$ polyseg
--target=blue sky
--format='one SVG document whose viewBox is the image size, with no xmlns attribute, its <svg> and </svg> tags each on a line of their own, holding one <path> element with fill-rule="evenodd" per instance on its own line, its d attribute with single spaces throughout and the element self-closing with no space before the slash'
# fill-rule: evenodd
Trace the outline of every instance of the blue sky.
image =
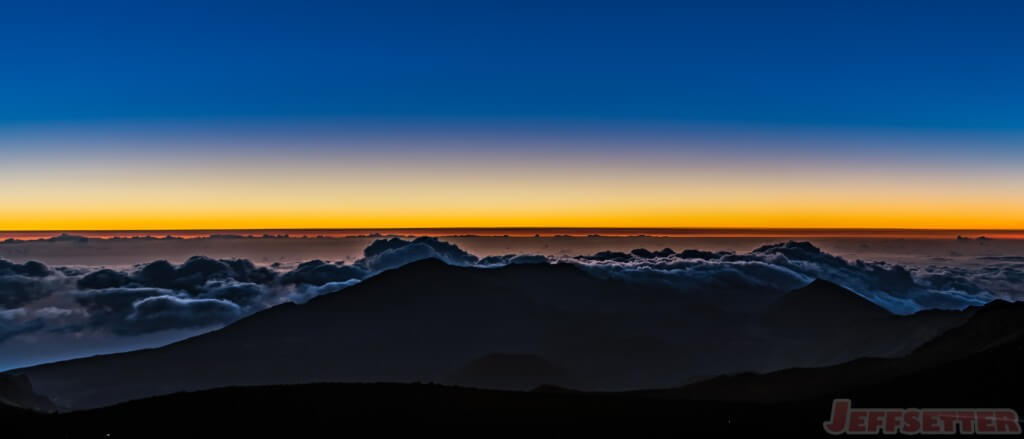
<svg viewBox="0 0 1024 439">
<path fill-rule="evenodd" d="M 586 2 L 68 2 L 43 1 L 4 5 L 0 19 L 0 185 L 11 190 L 0 208 L 0 230 L 496 226 L 1024 228 L 1024 6 L 1017 2 L 876 1 L 806 2 Z"/>
<path fill-rule="evenodd" d="M 289 120 L 334 119 L 419 121 L 564 122 L 607 124 L 717 124 L 1018 133 L 1024 130 L 1024 55 L 1024 6 L 1017 2 L 772 2 L 708 2 L 704 3 L 600 2 L 534 2 L 412 2 L 43 2 L 7 4 L 1 18 L 0 121 L 8 125 L 60 122 L 122 122 L 176 120 Z"/>
</svg>

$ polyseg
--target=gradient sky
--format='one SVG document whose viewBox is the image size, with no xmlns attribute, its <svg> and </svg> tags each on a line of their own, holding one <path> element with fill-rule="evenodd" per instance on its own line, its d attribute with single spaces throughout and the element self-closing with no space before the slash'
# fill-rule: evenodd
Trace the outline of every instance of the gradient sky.
<svg viewBox="0 0 1024 439">
<path fill-rule="evenodd" d="M 554 226 L 633 227 L 859 227 L 1024 229 L 1024 25 L 1024 7 L 1018 2 L 775 2 L 770 9 L 757 2 L 605 2 L 511 3 L 501 7 L 485 2 L 215 2 L 40 2 L 3 6 L 0 29 L 0 230 Z"/>
</svg>

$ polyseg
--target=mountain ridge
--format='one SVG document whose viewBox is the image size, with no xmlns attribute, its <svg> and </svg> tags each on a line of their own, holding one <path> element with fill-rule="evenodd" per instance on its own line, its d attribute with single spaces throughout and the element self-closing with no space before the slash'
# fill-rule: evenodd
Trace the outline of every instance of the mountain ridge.
<svg viewBox="0 0 1024 439">
<path fill-rule="evenodd" d="M 738 402 L 774 403 L 829 396 L 841 397 L 846 392 L 853 392 L 860 388 L 878 388 L 887 382 L 897 382 L 904 378 L 928 373 L 962 361 L 968 362 L 991 351 L 1002 349 L 1006 346 L 1024 346 L 1024 303 L 997 302 L 965 311 L 971 315 L 965 322 L 946 331 L 919 346 L 906 356 L 895 358 L 862 358 L 832 366 L 819 368 L 790 368 L 764 374 L 748 373 L 721 376 L 679 388 L 647 392 L 643 394 L 670 397 Z M 1024 365 L 1020 357 L 1011 357 L 1011 361 Z"/>
<path fill-rule="evenodd" d="M 786 319 L 790 326 L 754 320 L 742 312 L 730 312 L 673 290 L 594 276 L 571 264 L 515 264 L 494 268 L 452 266 L 436 260 L 424 260 L 384 272 L 338 292 L 317 297 L 302 305 L 283 304 L 254 314 L 224 328 L 162 347 L 48 364 L 17 370 L 29 376 L 40 393 L 69 408 L 92 408 L 156 395 L 228 386 L 294 384 L 314 382 L 441 382 L 474 360 L 496 352 L 535 356 L 563 368 L 568 381 L 583 390 L 613 391 L 674 387 L 698 377 L 745 370 L 771 370 L 793 364 L 812 366 L 836 363 L 867 354 L 892 354 L 919 345 L 934 333 L 956 322 L 960 314 L 938 314 L 929 320 L 900 316 L 870 321 L 863 331 L 845 331 L 849 346 L 838 345 L 826 337 L 835 329 L 830 320 Z M 508 381 L 496 374 L 495 381 L 474 384 L 506 389 Z M 516 382 L 514 389 L 528 390 L 551 382 Z M 914 332 L 905 329 L 926 326 Z"/>
</svg>

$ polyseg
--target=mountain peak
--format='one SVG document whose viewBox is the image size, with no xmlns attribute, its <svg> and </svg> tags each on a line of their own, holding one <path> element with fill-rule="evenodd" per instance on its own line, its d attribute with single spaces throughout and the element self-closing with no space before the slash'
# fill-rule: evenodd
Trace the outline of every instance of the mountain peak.
<svg viewBox="0 0 1024 439">
<path fill-rule="evenodd" d="M 49 399 L 37 393 L 34 389 L 31 382 L 27 376 L 22 374 L 17 374 L 5 373 L 0 375 L 0 405 L 7 405 L 26 409 L 46 412 L 55 411 L 56 407 Z"/>
<path fill-rule="evenodd" d="M 811 282 L 797 290 L 804 289 L 823 289 L 840 290 L 849 291 L 837 284 L 820 278 L 816 278 Z"/>
<path fill-rule="evenodd" d="M 892 314 L 860 295 L 835 283 L 821 279 L 816 279 L 805 286 L 787 293 L 778 303 L 780 307 L 790 312 L 801 313 L 816 313 L 857 315 L 868 316 L 888 316 Z"/>
</svg>

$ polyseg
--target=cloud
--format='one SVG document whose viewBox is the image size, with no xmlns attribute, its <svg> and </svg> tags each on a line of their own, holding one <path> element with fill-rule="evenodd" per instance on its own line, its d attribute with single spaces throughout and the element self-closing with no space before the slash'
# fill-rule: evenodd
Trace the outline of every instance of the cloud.
<svg viewBox="0 0 1024 439">
<path fill-rule="evenodd" d="M 12 321 L 18 318 L 23 317 L 27 314 L 26 310 L 22 308 L 15 308 L 17 309 L 12 309 L 0 311 L 0 320 Z"/>
<path fill-rule="evenodd" d="M 267 290 L 265 286 L 253 283 L 226 283 L 214 282 L 207 285 L 197 297 L 201 299 L 209 299 L 226 300 L 244 309 L 262 308 L 263 300 L 267 294 Z"/>
<path fill-rule="evenodd" d="M 322 285 L 333 282 L 347 281 L 353 279 L 363 279 L 367 274 L 367 270 L 356 266 L 331 263 L 327 263 L 320 260 L 314 260 L 301 264 L 293 270 L 282 275 L 280 279 L 282 284 L 297 284 Z"/>
<path fill-rule="evenodd" d="M 1004 262 L 1024 262 L 1024 256 L 985 256 L 977 258 L 980 260 L 1006 261 Z"/>
<path fill-rule="evenodd" d="M 1024 263 L 1010 263 L 999 262 L 971 268 L 930 265 L 926 267 L 914 270 L 913 274 L 919 283 L 923 283 L 937 289 L 959 292 L 963 294 L 990 294 L 995 298 L 1012 301 L 1024 298 Z M 978 258 L 988 261 L 1013 261 L 1013 259 Z"/>
<path fill-rule="evenodd" d="M 0 343 L 10 338 L 20 334 L 38 331 L 44 327 L 43 319 L 38 319 L 25 320 L 28 313 L 24 308 L 17 308 L 0 311 Z"/>
<path fill-rule="evenodd" d="M 154 288 L 124 287 L 126 288 L 113 288 L 76 292 L 74 296 L 77 302 L 86 307 L 87 310 L 94 311 L 108 310 L 113 311 L 128 309 L 134 302 L 150 297 L 164 295 L 172 295 L 176 294 L 173 290 Z"/>
<path fill-rule="evenodd" d="M 35 313 L 38 316 L 47 319 L 54 319 L 63 317 L 67 317 L 73 315 L 76 311 L 71 309 L 61 308 L 53 306 L 48 306 L 36 310 Z"/>
<path fill-rule="evenodd" d="M 74 297 L 76 302 L 84 308 L 88 316 L 88 326 L 95 328 L 115 328 L 115 332 L 120 332 L 116 330 L 126 317 L 133 312 L 135 303 L 151 297 L 172 296 L 179 294 L 172 290 L 142 287 L 122 287 L 120 288 L 113 288 L 75 292 Z"/>
<path fill-rule="evenodd" d="M 287 299 L 292 302 L 301 304 L 306 302 L 317 296 L 339 292 L 344 289 L 359 283 L 360 279 L 350 279 L 346 281 L 329 282 L 318 286 L 306 284 L 297 286 L 294 292 L 289 295 Z"/>
<path fill-rule="evenodd" d="M 41 262 L 31 261 L 22 264 L 18 264 L 0 259 L 0 308 L 7 309 L 19 308 L 29 303 L 45 298 L 63 286 L 64 278 L 63 273 L 52 271 Z"/>
<path fill-rule="evenodd" d="M 160 260 L 125 269 L 103 268 L 89 272 L 63 267 L 52 269 L 38 262 L 18 264 L 0 260 L 0 304 L 5 309 L 25 309 L 28 314 L 16 320 L 5 320 L 4 339 L 45 328 L 51 332 L 106 331 L 121 335 L 133 335 L 166 330 L 221 325 L 285 301 L 303 303 L 319 295 L 337 292 L 381 271 L 398 267 L 420 259 L 438 258 L 452 265 L 474 265 L 479 259 L 454 245 L 430 237 L 410 240 L 396 239 L 378 239 L 365 249 L 364 257 L 351 264 L 325 262 L 320 260 L 308 261 L 285 273 L 270 267 L 259 267 L 245 259 L 216 259 L 203 256 L 193 256 L 180 265 Z M 510 256 L 501 263 L 546 262 L 545 258 L 530 256 Z"/>
<path fill-rule="evenodd" d="M 183 298 L 170 295 L 162 295 L 150 297 L 134 302 L 131 311 L 114 329 L 116 333 L 124 335 L 133 335 L 170 329 L 191 328 L 199 328 L 227 324 L 241 317 L 242 311 L 240 307 L 231 301 L 216 299 L 199 299 Z"/>
<path fill-rule="evenodd" d="M 132 277 L 116 271 L 108 269 L 103 269 L 87 274 L 77 281 L 78 288 L 83 289 L 100 289 L 122 287 L 132 284 L 134 281 Z"/>
<path fill-rule="evenodd" d="M 7 261 L 3 259 L 0 259 L 0 276 L 9 275 L 19 275 L 38 278 L 47 276 L 51 274 L 51 271 L 42 263 L 35 261 L 29 261 L 23 264 L 18 264 Z"/>
<path fill-rule="evenodd" d="M 622 252 L 608 251 L 602 251 L 588 256 L 580 256 L 578 259 L 592 261 L 603 261 L 626 262 L 634 261 L 634 255 Z"/>
<path fill-rule="evenodd" d="M 688 249 L 683 251 L 636 249 L 628 252 L 608 251 L 568 258 L 529 254 L 508 254 L 478 258 L 455 245 L 432 238 L 403 239 L 378 239 L 365 248 L 362 258 L 350 264 L 312 260 L 287 269 L 258 266 L 246 259 L 216 259 L 195 255 L 179 265 L 160 260 L 124 269 L 103 268 L 87 272 L 79 268 L 52 267 L 36 262 L 17 264 L 0 259 L 0 314 L 0 342 L 25 334 L 93 332 L 132 335 L 178 329 L 219 326 L 283 302 L 303 303 L 315 297 L 340 291 L 381 272 L 426 258 L 437 258 L 451 265 L 489 267 L 517 264 L 573 263 L 595 276 L 642 284 L 653 284 L 736 309 L 755 308 L 817 278 L 835 282 L 894 312 L 905 313 L 934 308 L 958 308 L 985 303 L 997 297 L 1010 300 L 1024 296 L 1024 265 L 1014 258 L 988 258 L 981 267 L 906 267 L 881 262 L 849 261 L 826 252 L 809 243 L 792 241 L 762 246 L 747 253 Z"/>
<path fill-rule="evenodd" d="M 173 287 L 177 276 L 177 268 L 165 260 L 158 260 L 145 265 L 134 276 L 140 284 L 156 287 L 167 288 Z"/>
<path fill-rule="evenodd" d="M 267 283 L 273 281 L 276 277 L 276 273 L 268 268 L 264 267 L 257 268 L 252 262 L 244 259 L 218 260 L 202 256 L 193 256 L 180 266 L 169 271 L 167 261 L 158 261 L 143 268 L 135 277 L 142 285 L 155 286 L 187 290 L 193 293 L 198 293 L 202 286 L 212 280 L 231 280 L 250 283 Z"/>
<path fill-rule="evenodd" d="M 164 260 L 159 260 L 145 265 L 133 273 L 122 272 L 109 269 L 102 269 L 85 275 L 78 280 L 77 285 L 80 289 L 100 289 L 122 287 L 146 287 L 184 290 L 196 294 L 200 293 L 204 285 L 212 281 L 231 281 L 262 284 L 269 283 L 276 279 L 278 273 L 266 267 L 257 267 L 250 261 L 243 259 L 218 260 L 202 256 L 193 256 L 180 266 L 175 266 Z"/>
<path fill-rule="evenodd" d="M 409 263 L 428 258 L 439 259 L 451 265 L 467 266 L 476 264 L 479 259 L 455 245 L 430 237 L 421 237 L 410 241 L 399 238 L 381 239 L 376 240 L 364 249 L 364 257 L 349 265 L 340 262 L 333 263 L 316 260 L 305 262 L 280 277 L 281 284 L 304 284 L 320 286 L 330 283 L 364 279 L 382 271 L 400 267 Z"/>
<path fill-rule="evenodd" d="M 29 277 L 17 275 L 10 275 L 6 276 L 0 276 L 0 307 L 7 309 L 17 308 L 29 303 L 40 299 L 50 294 L 50 290 L 46 289 L 44 284 L 35 279 Z"/>
<path fill-rule="evenodd" d="M 500 266 L 514 264 L 542 264 L 552 262 L 547 256 L 525 254 L 521 255 L 511 254 L 506 255 L 496 256 L 490 256 L 480 259 L 478 263 L 479 266 Z"/>
<path fill-rule="evenodd" d="M 652 251 L 641 248 L 631 250 L 630 254 L 638 257 L 645 258 L 667 257 L 676 253 L 670 248 L 665 248 L 661 250 L 657 251 Z"/>
<path fill-rule="evenodd" d="M 429 258 L 437 258 L 451 265 L 467 266 L 477 264 L 478 258 L 455 245 L 441 241 L 433 237 L 422 237 L 409 241 L 398 238 L 377 240 L 364 250 L 364 257 L 353 264 L 373 273 L 395 268 L 416 261 Z"/>
<path fill-rule="evenodd" d="M 635 250 L 629 254 L 618 252 L 600 252 L 593 255 L 575 257 L 574 261 L 594 273 L 636 282 L 654 282 L 697 294 L 705 294 L 726 304 L 739 297 L 755 305 L 759 302 L 767 302 L 779 294 L 799 287 L 814 279 L 824 279 L 843 286 L 896 313 L 910 313 L 925 309 L 960 309 L 989 302 L 995 297 L 987 290 L 973 285 L 972 280 L 962 277 L 949 276 L 943 284 L 928 278 L 915 279 L 911 271 L 904 267 L 880 262 L 849 261 L 821 250 L 808 242 L 789 241 L 763 246 L 744 254 L 687 250 L 679 253 L 639 251 Z"/>
<path fill-rule="evenodd" d="M 671 288 L 705 302 L 715 302 L 734 309 L 755 308 L 776 299 L 785 292 L 807 284 L 814 278 L 764 261 L 682 258 L 676 255 L 651 259 L 631 256 L 624 260 L 622 255 L 604 255 L 576 257 L 569 260 L 595 276 L 611 278 L 633 283 L 648 284 Z"/>
<path fill-rule="evenodd" d="M 302 264 L 294 270 L 283 274 L 269 267 L 258 267 L 246 259 L 216 259 L 195 255 L 179 265 L 160 260 L 121 270 L 107 268 L 86 272 L 62 267 L 52 270 L 41 264 L 4 264 L 6 276 L 0 277 L 0 302 L 6 309 L 28 305 L 28 313 L 35 316 L 32 325 L 5 323 L 4 339 L 42 329 L 55 333 L 70 333 L 84 331 L 108 332 L 120 335 L 135 335 L 159 331 L 221 325 L 285 301 L 304 302 L 319 295 L 338 291 L 354 284 L 368 273 L 365 269 L 313 261 Z M 24 273 L 47 276 L 36 278 L 14 273 Z M 49 295 L 61 289 L 63 294 Z M 52 279 L 63 281 L 56 284 Z"/>
<path fill-rule="evenodd" d="M 103 269 L 83 273 L 79 270 L 62 267 L 52 270 L 41 264 L 3 264 L 5 276 L 0 276 L 0 304 L 7 308 L 33 304 L 35 314 L 54 332 L 73 332 L 85 330 L 111 331 L 120 335 L 189 327 L 206 321 L 223 323 L 279 303 L 287 298 L 291 291 L 280 291 L 281 287 L 276 281 L 278 273 L 268 267 L 258 267 L 250 261 L 242 259 L 215 259 L 195 255 L 179 266 L 160 260 L 125 270 Z M 136 309 L 136 305 L 154 297 L 177 299 L 213 300 L 229 303 L 234 311 L 226 313 L 219 308 L 199 302 L 187 308 L 199 313 L 216 313 L 208 319 L 199 314 L 187 320 L 184 316 L 151 318 Z M 62 288 L 66 290 L 46 301 L 42 300 Z M 25 273 L 43 277 L 32 277 L 12 273 Z M 178 312 L 186 307 L 178 306 Z M 183 326 L 182 322 L 194 322 Z"/>
<path fill-rule="evenodd" d="M 192 298 L 187 293 L 172 290 L 155 288 L 122 288 L 91 290 L 75 293 L 76 301 L 85 309 L 88 320 L 88 326 L 95 329 L 107 329 L 119 335 L 133 335 L 164 330 L 203 327 L 230 323 L 243 315 L 243 308 L 230 300 L 218 298 Z M 208 294 L 241 297 L 246 301 L 254 300 L 243 292 L 246 286 L 232 285 L 213 289 Z"/>
</svg>

